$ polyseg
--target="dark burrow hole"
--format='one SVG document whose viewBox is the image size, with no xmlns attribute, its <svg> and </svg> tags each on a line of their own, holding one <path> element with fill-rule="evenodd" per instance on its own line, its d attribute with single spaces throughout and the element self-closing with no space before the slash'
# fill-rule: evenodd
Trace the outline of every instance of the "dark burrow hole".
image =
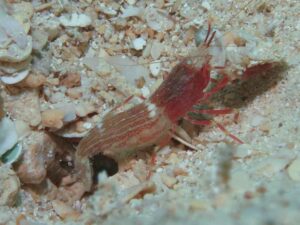
<svg viewBox="0 0 300 225">
<path fill-rule="evenodd" d="M 93 182 L 96 183 L 97 183 L 97 177 L 100 172 L 106 171 L 107 175 L 110 176 L 111 176 L 117 173 L 118 171 L 118 163 L 114 160 L 108 157 L 101 154 L 98 154 L 91 158 L 91 162 L 93 169 Z"/>
</svg>

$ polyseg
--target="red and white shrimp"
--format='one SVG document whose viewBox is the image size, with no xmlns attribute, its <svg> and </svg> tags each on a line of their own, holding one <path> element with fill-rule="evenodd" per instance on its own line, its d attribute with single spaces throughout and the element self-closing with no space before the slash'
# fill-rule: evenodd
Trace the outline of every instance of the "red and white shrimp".
<svg viewBox="0 0 300 225">
<path fill-rule="evenodd" d="M 209 92 L 205 92 L 211 79 L 210 76 L 211 67 L 210 63 L 209 46 L 214 37 L 215 32 L 211 32 L 210 25 L 204 43 L 198 47 L 199 53 L 198 57 L 187 57 L 177 65 L 150 98 L 128 110 L 106 118 L 102 122 L 92 129 L 88 135 L 81 140 L 78 146 L 77 155 L 82 158 L 91 157 L 99 153 L 114 158 L 126 157 L 128 151 L 132 151 L 154 145 L 159 145 L 168 141 L 171 137 L 170 133 L 172 132 L 181 118 L 186 116 L 195 104 L 200 103 L 208 98 L 213 93 L 222 88 L 226 84 L 227 78 L 224 79 L 211 90 Z M 191 121 L 201 125 L 201 121 Z M 201 112 L 205 114 L 211 112 Z"/>
</svg>

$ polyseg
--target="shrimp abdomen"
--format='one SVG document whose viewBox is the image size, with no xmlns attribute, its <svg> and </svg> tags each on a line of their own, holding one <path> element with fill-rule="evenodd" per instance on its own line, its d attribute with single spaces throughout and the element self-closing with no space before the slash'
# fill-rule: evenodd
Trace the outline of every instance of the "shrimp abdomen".
<svg viewBox="0 0 300 225">
<path fill-rule="evenodd" d="M 164 138 L 168 137 L 169 131 L 172 126 L 172 124 L 153 103 L 146 101 L 124 112 L 117 114 L 106 119 L 101 123 L 90 131 L 90 132 L 87 136 L 83 138 L 79 144 L 77 154 L 82 157 L 91 157 L 99 153 L 115 158 L 119 158 L 122 156 L 126 157 L 127 153 L 132 151 L 159 143 Z"/>
</svg>

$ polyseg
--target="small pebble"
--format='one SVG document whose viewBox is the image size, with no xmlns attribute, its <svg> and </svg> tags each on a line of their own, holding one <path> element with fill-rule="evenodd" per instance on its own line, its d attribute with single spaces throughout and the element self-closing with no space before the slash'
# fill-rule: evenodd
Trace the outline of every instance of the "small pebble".
<svg viewBox="0 0 300 225">
<path fill-rule="evenodd" d="M 146 41 L 141 37 L 139 38 L 137 38 L 133 40 L 132 45 L 133 43 L 133 48 L 137 50 L 141 50 L 145 47 L 143 46 L 146 46 Z"/>
<path fill-rule="evenodd" d="M 51 110 L 47 110 L 43 112 L 42 113 L 42 122 L 43 126 L 47 127 L 52 128 L 60 129 L 63 125 L 64 112 L 62 110 L 54 109 L 49 109 Z"/>
</svg>

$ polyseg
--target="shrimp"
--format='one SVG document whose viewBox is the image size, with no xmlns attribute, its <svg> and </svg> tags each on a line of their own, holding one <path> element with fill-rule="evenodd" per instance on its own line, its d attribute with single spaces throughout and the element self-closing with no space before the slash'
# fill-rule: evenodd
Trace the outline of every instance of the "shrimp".
<svg viewBox="0 0 300 225">
<path fill-rule="evenodd" d="M 216 32 L 211 33 L 211 29 L 209 29 L 204 43 L 199 47 L 200 57 L 188 57 L 184 59 L 172 70 L 167 78 L 153 94 L 150 98 L 143 102 L 128 110 L 104 119 L 101 123 L 91 130 L 89 134 L 81 140 L 78 146 L 77 155 L 80 157 L 91 157 L 99 153 L 103 154 L 110 157 L 124 157 L 125 152 L 144 148 L 152 145 L 166 142 L 170 137 L 170 133 L 174 128 L 179 120 L 187 114 L 194 104 L 207 98 L 209 94 L 204 92 L 210 81 L 210 57 L 208 53 L 208 48 Z"/>
<path fill-rule="evenodd" d="M 88 159 L 100 153 L 118 161 L 123 159 L 133 152 L 154 145 L 164 145 L 170 140 L 179 120 L 183 117 L 187 117 L 189 111 L 191 111 L 193 106 L 207 100 L 211 95 L 224 87 L 228 80 L 225 76 L 214 88 L 207 92 L 205 91 L 211 80 L 210 73 L 212 68 L 210 64 L 211 57 L 209 54 L 209 47 L 215 35 L 211 30 L 210 24 L 206 37 L 203 43 L 198 46 L 198 53 L 197 57 L 191 56 L 185 58 L 173 68 L 169 75 L 158 88 L 150 97 L 150 98 L 126 111 L 110 116 L 105 117 L 104 120 L 91 130 L 79 143 L 76 154 L 75 165 L 81 172 L 81 176 L 86 177 L 90 177 L 91 170 Z M 198 124 L 204 124 L 208 121 L 195 121 L 191 118 L 187 118 L 193 123 Z M 91 186 L 91 179 L 84 182 L 88 187 Z"/>
</svg>

